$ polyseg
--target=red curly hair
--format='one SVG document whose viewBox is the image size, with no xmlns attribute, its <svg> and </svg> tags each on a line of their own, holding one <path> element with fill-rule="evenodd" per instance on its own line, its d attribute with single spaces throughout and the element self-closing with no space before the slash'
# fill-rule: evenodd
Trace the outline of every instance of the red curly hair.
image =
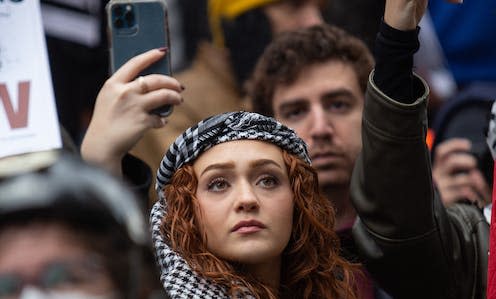
<svg viewBox="0 0 496 299">
<path fill-rule="evenodd" d="M 349 263 L 339 256 L 340 242 L 334 230 L 335 211 L 329 201 L 319 191 L 317 175 L 313 168 L 295 156 L 283 150 L 283 155 L 295 201 L 294 217 L 291 237 L 282 255 L 281 282 L 279 289 L 274 289 L 244 272 L 240 265 L 217 258 L 207 248 L 206 236 L 201 233 L 199 219 L 195 212 L 199 206 L 195 194 L 198 182 L 191 165 L 184 166 L 176 171 L 170 183 L 164 188 L 168 210 L 162 221 L 161 232 L 164 236 L 168 236 L 171 248 L 180 254 L 195 271 L 213 283 L 224 286 L 233 297 L 247 292 L 258 298 L 326 298 L 353 299 L 357 298 L 354 274 L 358 271 L 357 266 Z"/>
</svg>

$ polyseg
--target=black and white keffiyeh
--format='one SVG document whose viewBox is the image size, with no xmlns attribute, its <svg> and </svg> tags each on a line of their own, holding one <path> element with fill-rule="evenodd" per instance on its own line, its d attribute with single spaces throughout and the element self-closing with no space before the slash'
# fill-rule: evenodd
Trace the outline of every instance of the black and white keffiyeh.
<svg viewBox="0 0 496 299">
<path fill-rule="evenodd" d="M 210 299 L 217 299 L 230 298 L 225 289 L 218 285 L 210 283 L 204 278 L 194 272 L 183 258 L 176 252 L 171 249 L 165 239 L 161 234 L 160 229 L 161 221 L 167 211 L 161 201 L 157 201 L 152 208 L 150 219 L 152 232 L 152 239 L 156 252 L 156 256 L 160 270 L 160 279 L 168 296 L 172 299 L 187 298 Z"/>
<path fill-rule="evenodd" d="M 181 298 L 198 298 L 205 299 L 230 298 L 225 288 L 208 282 L 207 280 L 194 272 L 180 255 L 169 247 L 168 242 L 160 231 L 161 222 L 167 210 L 165 197 L 162 191 L 164 186 L 169 183 L 175 171 L 185 164 L 193 161 L 202 153 L 217 144 L 230 141 L 246 139 L 251 140 L 260 140 L 270 142 L 295 155 L 310 165 L 310 161 L 306 145 L 296 134 L 293 130 L 281 124 L 272 118 L 253 113 L 240 111 L 225 113 L 205 119 L 187 130 L 173 143 L 164 157 L 157 173 L 156 187 L 160 200 L 156 202 L 152 209 L 150 218 L 152 233 L 152 238 L 161 272 L 160 278 L 167 293 L 172 299 Z M 244 294 L 239 298 L 255 298 L 248 294 Z"/>
<path fill-rule="evenodd" d="M 176 140 L 170 147 L 163 159 L 157 172 L 156 190 L 159 194 L 159 198 L 163 199 L 162 190 L 164 186 L 168 184 L 175 171 L 185 164 L 194 160 L 202 153 L 213 146 L 224 142 L 244 139 L 251 140 L 260 140 L 272 143 L 291 153 L 296 155 L 309 164 L 311 163 L 308 154 L 307 147 L 303 140 L 297 136 L 293 130 L 281 124 L 273 118 L 250 112 L 241 111 L 237 112 L 230 112 L 210 117 L 200 122 L 196 125 L 188 129 L 181 135 Z"/>
</svg>

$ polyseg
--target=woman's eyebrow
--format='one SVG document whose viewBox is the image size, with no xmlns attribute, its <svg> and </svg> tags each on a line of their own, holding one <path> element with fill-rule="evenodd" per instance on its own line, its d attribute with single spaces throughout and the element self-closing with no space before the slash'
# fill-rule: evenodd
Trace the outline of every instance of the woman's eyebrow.
<svg viewBox="0 0 496 299">
<path fill-rule="evenodd" d="M 254 161 L 250 163 L 250 166 L 254 168 L 259 168 L 268 165 L 273 165 L 281 169 L 282 169 L 281 165 L 280 165 L 276 162 L 274 160 L 268 159 L 260 159 L 255 161 Z"/>
<path fill-rule="evenodd" d="M 215 170 L 222 170 L 231 169 L 235 168 L 235 163 L 233 162 L 228 162 L 224 163 L 218 163 L 212 164 L 206 167 L 200 174 L 200 176 L 202 176 L 207 172 Z M 269 165 L 273 165 L 280 169 L 282 169 L 281 165 L 278 164 L 278 163 L 273 160 L 269 159 L 261 159 L 250 162 L 250 167 L 256 168 L 260 168 Z"/>
<path fill-rule="evenodd" d="M 225 169 L 231 169 L 235 167 L 235 166 L 234 162 L 228 162 L 224 163 L 218 163 L 212 164 L 208 166 L 201 172 L 200 176 L 201 176 L 206 172 L 214 170 Z"/>
</svg>

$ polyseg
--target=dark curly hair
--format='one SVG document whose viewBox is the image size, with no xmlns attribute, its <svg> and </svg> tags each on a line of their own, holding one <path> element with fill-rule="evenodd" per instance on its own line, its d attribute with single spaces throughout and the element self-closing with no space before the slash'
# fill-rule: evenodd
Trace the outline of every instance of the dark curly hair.
<svg viewBox="0 0 496 299">
<path fill-rule="evenodd" d="M 334 26 L 328 25 L 319 25 L 281 34 L 267 47 L 256 66 L 252 78 L 248 83 L 246 87 L 248 95 L 252 102 L 252 111 L 269 116 L 273 116 L 272 100 L 276 86 L 290 84 L 296 81 L 303 70 L 309 66 L 333 60 L 341 61 L 352 66 L 357 76 L 360 87 L 364 93 L 367 85 L 367 79 L 373 67 L 373 57 L 367 47 L 361 40 Z"/>
</svg>

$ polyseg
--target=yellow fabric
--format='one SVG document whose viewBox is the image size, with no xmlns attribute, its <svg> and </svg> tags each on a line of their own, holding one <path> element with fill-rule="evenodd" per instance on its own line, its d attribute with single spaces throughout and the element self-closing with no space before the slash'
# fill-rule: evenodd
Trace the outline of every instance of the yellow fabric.
<svg viewBox="0 0 496 299">
<path fill-rule="evenodd" d="M 221 26 L 221 22 L 223 18 L 231 20 L 248 11 L 281 0 L 210 0 L 208 8 L 209 20 L 210 29 L 212 34 L 214 44 L 217 46 L 222 47 L 224 46 L 224 38 Z"/>
</svg>

